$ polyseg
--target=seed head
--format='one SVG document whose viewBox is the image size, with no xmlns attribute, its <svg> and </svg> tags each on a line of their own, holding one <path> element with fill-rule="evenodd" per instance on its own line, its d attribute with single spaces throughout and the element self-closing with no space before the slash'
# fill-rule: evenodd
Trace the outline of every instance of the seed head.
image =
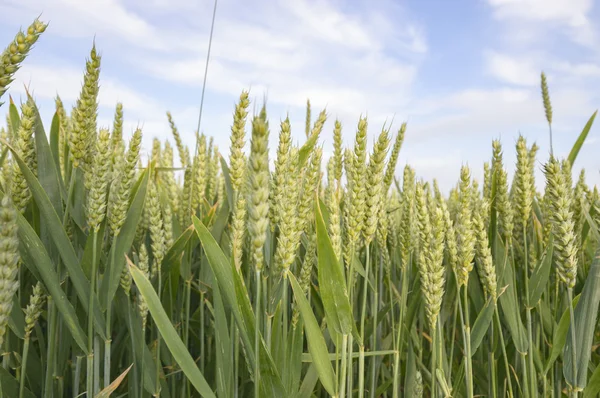
<svg viewBox="0 0 600 398">
<path fill-rule="evenodd" d="M 205 135 L 201 135 L 200 138 L 198 148 L 198 152 L 194 160 L 193 171 L 194 169 L 194 177 L 191 198 L 191 208 L 192 214 L 196 214 L 197 211 L 200 205 L 204 201 L 206 194 L 206 190 L 208 182 L 208 167 L 209 159 L 207 153 L 207 144 Z"/>
<path fill-rule="evenodd" d="M 298 180 L 296 176 L 298 165 L 298 150 L 294 147 L 289 154 L 287 165 L 288 170 L 282 171 L 282 187 L 280 199 L 278 204 L 281 210 L 280 215 L 279 234 L 276 252 L 276 263 L 285 271 L 291 266 L 296 255 L 299 243 L 300 234 L 303 230 L 298 230 L 302 225 L 299 218 L 299 207 Z"/>
<path fill-rule="evenodd" d="M 248 91 L 243 91 L 241 95 L 238 103 L 235 108 L 233 124 L 231 128 L 230 161 L 230 174 L 232 187 L 235 192 L 239 191 L 243 183 L 246 167 L 246 159 L 243 150 L 245 143 L 245 128 L 247 113 L 247 109 L 249 105 L 248 95 Z"/>
<path fill-rule="evenodd" d="M 0 347 L 2 345 L 13 303 L 13 298 L 19 286 L 17 278 L 18 273 L 19 255 L 18 251 L 19 243 L 17 234 L 18 230 L 17 223 L 17 213 L 9 196 L 5 195 L 0 203 Z"/>
<path fill-rule="evenodd" d="M 270 207 L 271 217 L 271 229 L 274 230 L 276 224 L 279 223 L 279 217 L 282 211 L 282 197 L 284 190 L 289 188 L 288 180 L 298 172 L 294 170 L 290 170 L 289 165 L 290 161 L 291 139 L 291 127 L 289 117 L 281 122 L 281 128 L 279 136 L 279 141 L 275 163 L 274 174 L 272 180 L 271 192 L 272 202 Z"/>
<path fill-rule="evenodd" d="M 484 218 L 489 212 L 489 204 L 487 199 L 476 199 L 475 210 L 473 214 L 473 222 L 476 238 L 476 245 L 475 243 L 476 255 L 477 271 L 481 282 L 486 293 L 495 301 L 497 297 L 497 284 L 495 268 L 493 262 Z"/>
<path fill-rule="evenodd" d="M 571 209 L 572 195 L 571 191 L 567 185 L 564 174 L 557 159 L 552 156 L 544 168 L 548 189 L 548 203 L 551 228 L 556 256 L 557 272 L 560 279 L 570 288 L 575 287 L 577 272 L 577 249 L 576 238 L 574 230 L 575 226 Z"/>
<path fill-rule="evenodd" d="M 0 98 L 7 90 L 9 85 L 13 80 L 14 75 L 20 67 L 20 64 L 27 56 L 32 47 L 37 41 L 40 35 L 45 31 L 47 25 L 37 19 L 27 28 L 27 35 L 22 31 L 18 32 L 13 42 L 12 41 L 0 56 Z"/>
<path fill-rule="evenodd" d="M 386 195 L 390 187 L 394 177 L 397 162 L 402 145 L 404 140 L 406 129 L 406 122 L 404 122 L 399 130 L 395 140 L 387 166 L 384 179 L 384 195 Z"/>
<path fill-rule="evenodd" d="M 269 131 L 268 124 L 265 119 L 259 116 L 254 118 L 252 126 L 251 151 L 249 161 L 249 191 L 247 213 L 248 211 L 248 230 L 251 241 L 251 251 L 257 270 L 262 270 L 264 260 L 263 247 L 266 240 L 266 234 L 268 223 L 269 201 L 269 176 L 268 153 L 268 141 Z"/>
<path fill-rule="evenodd" d="M 172 116 L 170 112 L 167 112 L 167 117 L 171 130 L 173 136 L 175 141 L 179 156 L 180 160 L 181 167 L 185 169 L 190 164 L 189 153 L 182 140 L 179 132 L 176 126 Z"/>
<path fill-rule="evenodd" d="M 334 162 L 334 174 L 335 178 L 338 182 L 338 185 L 341 184 L 342 174 L 342 126 L 340 121 L 336 119 L 334 126 L 334 152 L 333 156 Z"/>
<path fill-rule="evenodd" d="M 357 243 L 364 226 L 366 186 L 365 182 L 366 176 L 366 155 L 367 133 L 367 122 L 366 118 L 361 118 L 358 123 L 358 127 L 355 139 L 354 152 L 352 155 L 347 157 L 347 161 L 351 161 L 351 172 L 347 174 L 350 181 L 349 187 L 350 191 L 350 196 L 348 205 L 347 226 L 347 231 L 349 247 L 354 247 Z"/>
<path fill-rule="evenodd" d="M 15 149 L 25 164 L 35 176 L 37 174 L 37 163 L 36 148 L 34 136 L 35 114 L 33 101 L 30 96 L 27 102 L 22 105 L 21 123 L 15 136 Z M 12 200 L 18 210 L 23 214 L 31 198 L 31 192 L 18 164 L 14 161 L 13 166 L 13 172 L 11 178 L 11 188 Z"/>
<path fill-rule="evenodd" d="M 107 204 L 107 196 L 110 172 L 110 159 L 111 155 L 110 148 L 110 135 L 108 129 L 100 129 L 99 138 L 97 142 L 94 160 L 94 164 L 92 168 L 92 179 L 88 199 L 88 219 L 90 229 L 96 232 L 99 230 L 101 224 L 105 217 Z"/>
<path fill-rule="evenodd" d="M 526 224 L 530 217 L 534 195 L 534 185 L 532 169 L 530 162 L 530 157 L 525 138 L 521 135 L 520 135 L 516 145 L 517 155 L 517 162 L 514 183 L 514 206 L 519 220 L 519 224 Z"/>
<path fill-rule="evenodd" d="M 297 233 L 300 234 L 308 228 L 314 218 L 314 204 L 317 191 L 319 187 L 321 175 L 321 170 L 322 148 L 315 148 L 311 157 L 310 162 L 307 166 L 304 174 L 301 194 L 298 207 L 298 220 Z"/>
<path fill-rule="evenodd" d="M 91 51 L 90 58 L 86 62 L 86 70 L 84 76 L 84 82 L 78 99 L 75 107 L 72 112 L 72 128 L 69 138 L 69 146 L 71 159 L 75 168 L 80 167 L 85 171 L 87 176 L 89 176 L 92 158 L 96 135 L 97 101 L 97 97 L 99 89 L 99 77 L 101 58 L 96 52 L 94 44 Z M 92 182 L 86 181 L 86 185 Z"/>
<path fill-rule="evenodd" d="M 158 189 L 154 181 L 150 180 L 148 184 L 148 193 L 146 205 L 147 207 L 148 218 L 152 252 L 154 256 L 154 266 L 152 270 L 153 277 L 160 271 L 160 267 L 166 251 L 165 245 L 164 226 L 164 221 L 160 203 Z"/>
<path fill-rule="evenodd" d="M 547 81 L 546 76 L 543 71 L 541 74 L 541 89 L 544 108 L 547 122 L 551 125 L 552 123 L 552 109 Z"/>
<path fill-rule="evenodd" d="M 400 224 L 401 228 L 400 235 L 400 242 L 402 261 L 402 268 L 406 267 L 410 253 L 414 247 L 414 238 L 416 227 L 414 214 L 415 200 L 415 179 L 414 172 L 407 164 L 404 169 L 403 178 L 402 196 L 401 207 L 402 211 Z"/>
<path fill-rule="evenodd" d="M 118 102 L 116 106 L 113 125 L 112 137 L 113 149 L 122 141 L 123 127 L 123 106 L 121 102 Z"/>
<path fill-rule="evenodd" d="M 231 226 L 231 246 L 232 256 L 234 260 L 234 264 L 237 270 L 240 271 L 242 263 L 243 248 L 244 242 L 246 218 L 246 201 L 243 195 L 239 195 L 237 200 L 233 216 L 233 220 Z"/>
<path fill-rule="evenodd" d="M 385 164 L 385 160 L 390 142 L 389 136 L 387 130 L 383 130 L 374 146 L 372 154 L 370 158 L 367 174 L 367 180 L 366 189 L 369 194 L 366 197 L 366 208 L 364 226 L 364 234 L 367 246 L 371 242 L 376 231 L 380 210 L 382 206 L 382 199 L 385 195 L 384 188 L 383 173 Z"/>
<path fill-rule="evenodd" d="M 509 241 L 512 239 L 514 226 L 513 221 L 513 209 L 511 205 L 509 197 L 507 172 L 506 174 L 503 164 L 502 148 L 499 140 L 494 140 L 492 144 L 493 148 L 493 157 L 492 172 L 496 179 L 496 189 L 495 202 L 494 202 L 498 216 L 498 229 L 505 241 Z"/>
<path fill-rule="evenodd" d="M 44 290 L 42 284 L 38 281 L 34 287 L 29 303 L 25 310 L 25 338 L 29 338 L 30 334 L 42 311 L 42 307 L 45 300 L 45 295 Z"/>
<path fill-rule="evenodd" d="M 458 257 L 457 267 L 455 270 L 459 286 L 467 286 L 469 275 L 473 268 L 473 263 L 475 244 L 475 237 L 472 219 L 473 212 L 472 205 L 472 200 L 473 196 L 471 184 L 470 171 L 468 166 L 464 165 L 461 169 L 460 183 L 459 188 L 459 197 L 460 207 L 456 231 L 457 235 Z"/>
<path fill-rule="evenodd" d="M 142 243 L 138 252 L 138 268 L 147 279 L 149 276 L 149 258 L 147 250 L 146 245 Z M 140 293 L 138 296 L 138 307 L 142 321 L 142 330 L 144 330 L 147 322 L 147 315 L 149 310 L 146 302 L 143 296 Z"/>
</svg>

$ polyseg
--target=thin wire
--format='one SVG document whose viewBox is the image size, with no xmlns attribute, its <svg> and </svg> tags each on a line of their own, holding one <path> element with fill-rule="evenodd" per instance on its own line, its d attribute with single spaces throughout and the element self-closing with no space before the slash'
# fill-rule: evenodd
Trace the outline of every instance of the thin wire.
<svg viewBox="0 0 600 398">
<path fill-rule="evenodd" d="M 207 76 L 208 69 L 210 57 L 212 42 L 215 20 L 217 6 L 218 0 L 215 0 L 214 5 L 211 27 L 209 39 L 209 42 L 207 55 L 204 74 L 200 105 L 199 110 L 199 115 L 196 133 L 196 146 L 195 155 L 197 154 L 199 143 L 200 129 L 202 117 L 203 107 L 205 92 Z"/>
<path fill-rule="evenodd" d="M 199 114 L 197 127 L 196 134 L 196 141 L 195 150 L 192 156 L 191 162 L 192 162 L 191 174 L 192 176 L 192 182 L 196 172 L 196 163 L 194 159 L 198 153 L 199 148 L 200 130 L 202 115 L 204 99 L 206 83 L 208 68 L 210 57 L 214 27 L 217 5 L 218 0 L 215 0 L 211 25 L 207 55 L 204 74 L 200 105 L 199 110 Z M 191 194 L 187 204 L 188 209 L 192 210 L 191 207 L 191 199 L 192 201 Z"/>
</svg>

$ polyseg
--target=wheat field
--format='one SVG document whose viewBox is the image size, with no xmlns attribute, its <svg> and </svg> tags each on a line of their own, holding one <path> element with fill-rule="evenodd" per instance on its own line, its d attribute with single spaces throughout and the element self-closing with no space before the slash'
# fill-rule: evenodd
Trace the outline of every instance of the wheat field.
<svg viewBox="0 0 600 398">
<path fill-rule="evenodd" d="M 56 96 L 54 118 L 42 121 L 34 98 L 29 93 L 18 103 L 6 93 L 13 77 L 48 26 L 38 19 L 12 39 L 0 57 L 0 98 L 7 123 L 0 123 L 0 395 L 4 397 L 442 397 L 600 397 L 600 234 L 600 198 L 597 187 L 586 184 L 585 170 L 573 177 L 571 169 L 595 120 L 595 111 L 574 140 L 567 158 L 538 158 L 538 145 L 521 135 L 510 149 L 494 139 L 482 182 L 471 177 L 476 165 L 462 165 L 459 179 L 447 195 L 439 189 L 437 180 L 425 181 L 408 165 L 396 174 L 404 137 L 411 132 L 407 122 L 394 131 L 385 126 L 374 133 L 366 117 L 360 115 L 354 127 L 333 120 L 334 131 L 324 131 L 328 111 L 307 109 L 304 142 L 294 143 L 288 116 L 270 125 L 265 103 L 251 104 L 249 91 L 243 89 L 233 109 L 228 151 L 219 150 L 210 135 L 179 131 L 176 120 L 165 110 L 171 140 L 154 138 L 149 159 L 140 157 L 143 129 L 123 132 L 123 103 L 116 104 L 112 127 L 97 126 L 102 59 L 94 45 L 85 61 L 80 95 L 71 110 Z M 541 73 L 540 119 L 545 116 L 552 137 L 552 104 L 546 77 Z M 510 182 L 502 154 L 507 150 L 516 152 L 515 174 Z M 333 136 L 332 157 L 323 159 L 322 137 Z M 353 130 L 354 144 L 343 148 L 342 131 Z M 195 134 L 195 148 L 185 146 L 183 136 Z M 278 134 L 277 148 L 269 148 L 269 136 Z M 534 181 L 537 167 L 543 170 L 544 181 Z"/>
</svg>

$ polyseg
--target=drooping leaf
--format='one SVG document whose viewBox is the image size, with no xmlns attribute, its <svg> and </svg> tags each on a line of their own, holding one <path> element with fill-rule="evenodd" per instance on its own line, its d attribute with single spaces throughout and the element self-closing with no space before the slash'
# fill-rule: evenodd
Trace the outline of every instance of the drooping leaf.
<svg viewBox="0 0 600 398">
<path fill-rule="evenodd" d="M 600 248 L 598 248 L 585 282 L 579 301 L 576 306 L 574 312 L 574 322 L 575 330 L 572 329 L 573 323 L 570 324 L 565 347 L 563 354 L 564 362 L 563 373 L 568 383 L 581 389 L 585 388 L 587 383 L 588 367 L 591 355 L 598 315 L 598 310 L 600 302 Z M 571 345 L 572 340 L 571 337 L 574 332 L 575 336 L 576 348 Z M 575 348 L 577 364 L 573 363 L 572 353 Z M 573 380 L 573 368 L 577 369 L 577 380 Z"/>
<path fill-rule="evenodd" d="M 157 394 L 155 389 L 156 385 L 156 380 L 155 363 L 153 360 L 153 356 L 144 340 L 141 327 L 141 317 L 137 305 L 132 305 L 123 290 L 119 290 L 115 297 L 116 304 L 115 307 L 122 323 L 126 325 L 127 331 L 131 338 L 132 343 L 132 347 L 135 357 L 134 367 L 137 367 L 139 373 L 142 367 L 144 370 L 144 389 L 153 396 Z"/>
<path fill-rule="evenodd" d="M 11 96 L 10 100 L 9 111 L 9 119 L 13 133 L 13 135 L 17 133 L 20 127 L 20 118 L 19 111 L 17 107 L 14 103 Z"/>
<path fill-rule="evenodd" d="M 44 190 L 37 179 L 13 148 L 9 147 L 13 154 L 13 158 L 18 164 L 23 175 L 27 182 L 42 217 L 46 222 L 50 236 L 53 240 L 68 271 L 69 276 L 77 293 L 78 297 L 86 311 L 88 310 L 88 304 L 90 288 L 90 282 L 85 276 L 77 258 L 75 251 L 62 225 L 62 221 L 57 214 Z M 99 334 L 104 338 L 106 337 L 103 317 L 98 302 L 97 296 L 93 295 L 92 299 L 96 301 L 94 305 L 94 321 Z M 22 220 L 29 225 L 25 219 Z"/>
<path fill-rule="evenodd" d="M 501 286 L 507 286 L 506 291 L 499 298 L 500 305 L 502 309 L 502 313 L 509 331 L 513 339 L 515 346 L 519 352 L 523 353 L 527 352 L 528 346 L 526 331 L 520 316 L 520 310 L 517 298 L 517 291 L 515 286 L 514 269 L 514 264 L 511 256 L 507 255 L 499 237 L 496 240 L 495 263 Z"/>
<path fill-rule="evenodd" d="M 260 339 L 259 356 L 260 363 L 256 364 L 254 360 L 255 356 L 254 344 L 255 320 L 247 291 L 239 274 L 224 254 L 211 233 L 197 217 L 193 216 L 193 223 L 197 234 L 201 242 L 211 268 L 219 285 L 225 303 L 231 310 L 239 330 L 241 338 L 245 348 L 250 367 L 253 371 L 260 365 L 260 384 L 262 396 L 271 397 L 285 396 L 286 392 L 274 362 L 267 349 L 263 338 Z"/>
<path fill-rule="evenodd" d="M 230 210 L 235 208 L 235 204 L 233 201 L 234 197 L 233 190 L 231 183 L 229 168 L 222 156 L 219 156 L 225 183 L 225 190 L 227 194 L 227 198 Z"/>
<path fill-rule="evenodd" d="M 66 192 L 62 182 L 57 164 L 55 163 L 41 119 L 37 106 L 34 104 L 33 108 L 35 115 L 34 131 L 37 159 L 37 177 L 40 183 L 50 200 L 59 217 L 63 215 L 62 201 L 66 196 Z M 53 124 L 53 127 L 58 128 L 58 124 Z"/>
<path fill-rule="evenodd" d="M 299 170 L 301 170 L 313 151 L 318 139 L 319 135 L 317 134 L 311 134 L 310 136 L 300 149 L 298 155 L 299 156 L 298 161 L 298 166 Z"/>
<path fill-rule="evenodd" d="M 354 332 L 356 340 L 360 341 L 361 337 L 356 332 L 356 326 L 354 320 L 347 290 L 343 271 L 340 263 L 336 256 L 324 222 L 318 201 L 316 201 L 315 209 L 317 242 L 318 270 L 319 291 L 325 311 L 328 324 L 338 333 L 346 335 Z"/>
<path fill-rule="evenodd" d="M 99 392 L 96 396 L 96 398 L 106 398 L 110 397 L 113 392 L 115 392 L 127 375 L 128 373 L 131 369 L 133 365 L 132 363 L 128 368 L 124 371 L 113 381 L 105 388 Z"/>
<path fill-rule="evenodd" d="M 173 326 L 160 301 L 152 285 L 140 270 L 131 261 L 127 259 L 130 272 L 137 287 L 147 303 L 149 311 L 162 337 L 178 365 L 187 377 L 190 382 L 203 397 L 216 398 L 216 396 L 205 379 L 202 373 L 199 369 Z"/>
<path fill-rule="evenodd" d="M 67 298 L 61 287 L 58 276 L 45 248 L 36 233 L 22 215 L 18 212 L 18 235 L 21 247 L 27 252 L 39 274 L 47 290 L 48 290 L 62 317 L 66 326 L 81 350 L 87 354 L 87 342 L 86 335 L 79 324 L 75 310 Z"/>
<path fill-rule="evenodd" d="M 490 297 L 487 301 L 483 309 L 479 314 L 476 319 L 472 329 L 470 337 L 471 347 L 471 355 L 473 356 L 477 351 L 484 337 L 488 330 L 492 320 L 496 306 L 493 300 Z"/>
<path fill-rule="evenodd" d="M 162 273 L 164 280 L 168 277 L 171 267 L 179 262 L 184 254 L 185 249 L 187 244 L 194 233 L 194 228 L 191 224 L 187 229 L 185 229 L 168 250 L 162 262 Z M 189 278 L 189 275 L 184 275 L 182 274 L 184 278 Z"/>
<path fill-rule="evenodd" d="M 8 370 L 4 369 L 4 367 L 0 367 L 0 388 L 2 389 L 3 397 L 19 397 L 19 381 L 16 380 Z M 29 398 L 35 398 L 35 396 L 32 392 L 25 388 L 24 393 L 24 397 Z"/>
<path fill-rule="evenodd" d="M 570 313 L 568 307 L 563 313 L 561 317 L 558 325 L 555 329 L 552 340 L 552 347 L 551 351 L 550 356 L 547 361 L 545 367 L 545 374 L 549 371 L 551 367 L 562 352 L 566 342 L 567 336 L 568 331 L 570 323 Z M 576 306 L 580 298 L 580 294 L 573 299 L 573 302 L 570 304 L 574 307 Z"/>
<path fill-rule="evenodd" d="M 111 267 L 106 273 L 102 281 L 99 294 L 100 293 L 102 308 L 106 309 L 108 303 L 112 302 L 114 296 L 118 288 L 123 268 L 125 265 L 125 256 L 129 251 L 135 237 L 136 230 L 142 216 L 142 212 L 147 190 L 148 180 L 152 170 L 145 168 L 138 180 L 139 184 L 133 192 L 133 199 L 127 212 L 127 216 L 119 234 L 116 245 L 112 246 L 108 256 L 115 259 Z"/>
<path fill-rule="evenodd" d="M 24 337 L 25 320 L 23 312 L 19 304 L 17 294 L 13 298 L 13 305 L 11 310 L 11 314 L 8 321 L 8 325 L 15 335 L 21 339 L 25 338 Z"/>
<path fill-rule="evenodd" d="M 588 383 L 586 387 L 583 392 L 583 398 L 593 398 L 597 397 L 600 392 L 600 365 L 598 365 L 592 374 Z"/>
<path fill-rule="evenodd" d="M 584 127 L 582 131 L 573 146 L 568 156 L 568 160 L 572 167 L 582 146 L 593 124 L 595 118 L 597 114 L 597 111 L 595 111 L 590 118 Z"/>
<path fill-rule="evenodd" d="M 529 285 L 529 291 L 530 293 L 528 301 L 530 308 L 532 308 L 536 306 L 546 288 L 549 279 L 552 262 L 553 252 L 553 238 L 551 235 L 546 251 L 540 260 L 539 263 L 534 270 L 530 278 Z"/>
<path fill-rule="evenodd" d="M 213 283 L 212 287 L 213 291 L 215 336 L 216 344 L 216 380 L 218 396 L 233 396 L 233 373 L 232 348 L 226 313 L 219 287 L 217 283 Z"/>
<path fill-rule="evenodd" d="M 313 364 L 315 364 L 321 382 L 329 394 L 333 396 L 337 394 L 335 387 L 335 377 L 332 365 L 329 359 L 327 346 L 318 323 L 310 306 L 301 288 L 293 274 L 288 274 L 296 302 L 303 319 L 308 346 L 312 359 Z"/>
</svg>

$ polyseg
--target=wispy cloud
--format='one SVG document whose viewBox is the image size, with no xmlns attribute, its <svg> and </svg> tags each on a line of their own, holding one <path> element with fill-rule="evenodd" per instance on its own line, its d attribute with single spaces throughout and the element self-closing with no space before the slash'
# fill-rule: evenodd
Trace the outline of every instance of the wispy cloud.
<svg viewBox="0 0 600 398">
<path fill-rule="evenodd" d="M 597 29 L 591 21 L 589 14 L 593 7 L 593 0 L 487 0 L 493 9 L 493 15 L 498 19 L 503 21 L 522 32 L 527 31 L 536 33 L 533 37 L 540 38 L 557 29 L 578 43 L 590 46 L 595 44 Z"/>
<path fill-rule="evenodd" d="M 242 89 L 249 89 L 257 106 L 266 96 L 271 120 L 271 150 L 275 148 L 280 118 L 289 113 L 295 142 L 304 140 L 304 113 L 307 98 L 311 100 L 314 115 L 326 107 L 329 117 L 322 138 L 326 154 L 331 146 L 333 118 L 343 122 L 344 143 L 351 146 L 359 115 L 369 116 L 369 147 L 384 123 L 394 119 L 393 132 L 407 119 L 408 131 L 398 172 L 407 161 L 413 163 L 420 176 L 438 179 L 443 190 L 453 185 L 462 162 L 472 165 L 475 177 L 490 154 L 490 139 L 501 137 L 505 143 L 508 169 L 512 169 L 512 147 L 519 132 L 540 145 L 540 158 L 547 152 L 547 131 L 539 90 L 539 73 L 543 70 L 548 74 L 554 111 L 555 145 L 567 151 L 590 114 L 600 103 L 600 56 L 590 44 L 596 43 L 599 16 L 592 0 L 487 0 L 482 7 L 456 6 L 461 15 L 478 10 L 472 17 L 486 26 L 476 32 L 471 24 L 457 24 L 458 31 L 441 31 L 435 21 L 453 17 L 416 3 L 388 0 L 343 2 L 339 0 L 258 0 L 253 2 L 219 1 L 201 130 L 215 137 L 215 142 L 226 154 L 232 109 Z M 8 37 L 39 14 L 51 25 L 18 75 L 12 90 L 14 96 L 22 95 L 26 83 L 40 101 L 45 119 L 50 120 L 56 93 L 70 106 L 80 91 L 85 60 L 94 39 L 103 57 L 100 96 L 100 125 L 111 125 L 116 101 L 124 102 L 126 132 L 141 124 L 145 132 L 145 145 L 150 145 L 152 137 L 170 138 L 165 112 L 170 110 L 187 143 L 193 146 L 213 5 L 212 1 L 160 0 L 6 0 L 0 3 L 0 35 Z M 582 153 L 580 166 L 593 166 L 594 158 Z M 468 37 L 469 53 L 459 51 Z M 599 138 L 596 128 L 589 135 L 590 142 Z M 600 177 L 590 172 L 590 180 L 600 182 Z"/>
</svg>

